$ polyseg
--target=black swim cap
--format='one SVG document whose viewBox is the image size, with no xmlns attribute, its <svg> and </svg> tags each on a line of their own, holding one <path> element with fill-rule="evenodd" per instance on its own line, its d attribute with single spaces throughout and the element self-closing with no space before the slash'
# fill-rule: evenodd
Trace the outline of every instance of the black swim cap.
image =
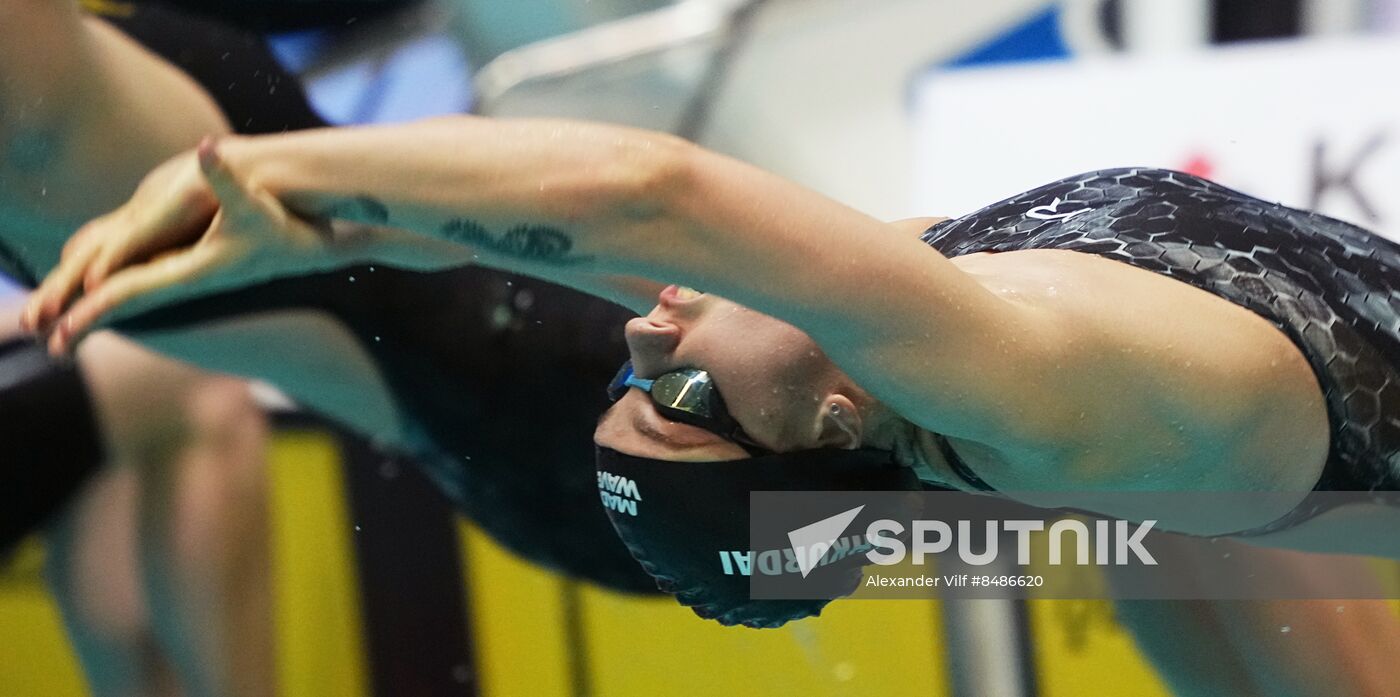
<svg viewBox="0 0 1400 697">
<path fill-rule="evenodd" d="M 604 506 L 620 538 L 661 590 L 671 593 L 698 615 L 728 625 L 770 628 L 819 613 L 830 599 L 796 600 L 751 599 L 748 575 L 729 562 L 735 551 L 751 560 L 749 494 L 755 491 L 916 491 L 922 487 L 911 469 L 896 464 L 891 452 L 867 449 L 857 450 L 820 449 L 726 461 L 680 462 L 633 456 L 600 446 L 597 450 L 598 485 Z M 856 554 L 823 568 L 830 597 L 853 593 L 860 580 L 865 556 Z"/>
</svg>

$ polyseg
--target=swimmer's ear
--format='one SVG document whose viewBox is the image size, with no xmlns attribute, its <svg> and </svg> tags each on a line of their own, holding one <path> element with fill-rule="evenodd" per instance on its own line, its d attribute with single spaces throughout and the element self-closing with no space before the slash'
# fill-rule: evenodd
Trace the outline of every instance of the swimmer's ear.
<svg viewBox="0 0 1400 697">
<path fill-rule="evenodd" d="M 815 425 L 817 447 L 828 448 L 851 449 L 859 448 L 862 440 L 862 419 L 855 406 L 846 396 L 839 394 L 831 394 L 824 400 Z"/>
</svg>

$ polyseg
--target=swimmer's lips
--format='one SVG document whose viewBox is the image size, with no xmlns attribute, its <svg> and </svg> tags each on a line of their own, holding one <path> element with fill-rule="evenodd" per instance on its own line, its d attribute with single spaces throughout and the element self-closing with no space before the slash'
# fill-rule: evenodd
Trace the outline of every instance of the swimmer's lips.
<svg viewBox="0 0 1400 697">
<path fill-rule="evenodd" d="M 679 334 L 679 327 L 671 323 L 654 321 L 648 317 L 638 317 L 628 321 L 625 329 L 630 332 L 650 336 L 666 336 Z"/>
</svg>

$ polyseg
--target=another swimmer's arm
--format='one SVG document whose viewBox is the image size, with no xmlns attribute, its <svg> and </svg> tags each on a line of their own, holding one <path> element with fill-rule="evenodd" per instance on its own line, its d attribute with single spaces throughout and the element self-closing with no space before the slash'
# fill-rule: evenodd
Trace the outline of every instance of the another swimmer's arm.
<svg viewBox="0 0 1400 697">
<path fill-rule="evenodd" d="M 152 166 L 197 143 L 202 136 L 229 130 L 213 101 L 186 76 L 101 20 L 83 15 L 73 0 L 4 0 L 0 2 L 0 182 L 0 237 L 38 274 L 54 263 L 67 236 L 81 223 L 120 204 Z"/>
<path fill-rule="evenodd" d="M 83 79 L 78 69 L 91 60 L 89 47 L 81 42 L 83 31 L 77 4 L 66 0 L 8 0 L 0 4 L 0 147 L 10 151 L 25 144 L 16 142 L 16 136 L 29 133 L 31 124 L 46 120 L 61 107 L 61 101 L 77 92 Z"/>
</svg>

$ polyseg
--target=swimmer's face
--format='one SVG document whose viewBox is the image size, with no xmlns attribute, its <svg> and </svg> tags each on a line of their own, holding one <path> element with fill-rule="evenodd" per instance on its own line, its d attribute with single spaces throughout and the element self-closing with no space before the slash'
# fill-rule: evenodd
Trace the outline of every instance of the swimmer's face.
<svg viewBox="0 0 1400 697">
<path fill-rule="evenodd" d="M 832 403 L 851 416 L 857 410 L 837 387 L 840 373 L 807 334 L 789 324 L 711 294 L 700 294 L 671 286 L 659 295 L 659 303 L 648 315 L 630 320 L 625 331 L 635 375 L 646 379 L 687 366 L 708 370 L 734 419 L 756 443 L 777 453 L 819 447 L 853 447 L 859 444 L 848 423 L 834 423 L 829 414 Z M 632 455 L 679 461 L 738 460 L 749 455 L 742 447 L 710 431 L 662 417 L 647 394 L 632 388 L 606 414 L 594 435 L 597 443 Z"/>
</svg>

